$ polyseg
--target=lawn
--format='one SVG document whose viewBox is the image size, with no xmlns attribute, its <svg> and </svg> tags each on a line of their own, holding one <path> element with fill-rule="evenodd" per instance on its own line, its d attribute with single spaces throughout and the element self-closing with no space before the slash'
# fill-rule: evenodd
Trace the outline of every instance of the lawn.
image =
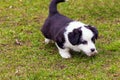
<svg viewBox="0 0 120 80">
<path fill-rule="evenodd" d="M 69 0 L 68 2 L 59 4 L 58 8 L 60 12 L 61 13 L 75 20 L 78 20 L 88 24 L 92 24 L 92 25 L 96 26 L 99 32 L 99 37 L 96 43 L 96 46 L 99 52 L 99 54 L 94 57 L 87 57 L 85 54 L 76 52 L 72 52 L 72 56 L 74 56 L 70 59 L 62 59 L 58 53 L 58 51 L 56 47 L 53 43 L 51 43 L 47 45 L 44 44 L 44 38 L 40 31 L 40 29 L 42 26 L 48 14 L 48 7 L 51 0 L 0 0 L 0 80 L 120 80 L 120 1 L 118 0 Z"/>
</svg>

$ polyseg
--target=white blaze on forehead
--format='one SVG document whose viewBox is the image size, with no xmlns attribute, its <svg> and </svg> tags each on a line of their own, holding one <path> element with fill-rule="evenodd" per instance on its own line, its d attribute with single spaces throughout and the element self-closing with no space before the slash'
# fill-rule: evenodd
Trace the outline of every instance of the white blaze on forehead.
<svg viewBox="0 0 120 80">
<path fill-rule="evenodd" d="M 77 21 L 72 21 L 74 22 L 70 22 L 68 26 L 66 28 L 67 31 L 65 32 L 67 33 L 71 32 L 75 29 L 85 26 L 85 24 Z"/>
<path fill-rule="evenodd" d="M 92 31 L 89 29 L 85 27 L 83 27 L 81 28 L 82 32 L 82 38 L 86 40 L 91 40 L 91 39 L 94 35 Z"/>
<path fill-rule="evenodd" d="M 66 27 L 66 31 L 67 35 L 68 33 L 73 31 L 73 30 L 81 27 L 82 33 L 82 35 L 83 39 L 87 40 L 92 38 L 94 34 L 93 34 L 91 30 L 85 27 L 86 24 L 82 23 L 83 22 L 74 21 L 72 22 L 70 22 L 68 26 Z"/>
</svg>

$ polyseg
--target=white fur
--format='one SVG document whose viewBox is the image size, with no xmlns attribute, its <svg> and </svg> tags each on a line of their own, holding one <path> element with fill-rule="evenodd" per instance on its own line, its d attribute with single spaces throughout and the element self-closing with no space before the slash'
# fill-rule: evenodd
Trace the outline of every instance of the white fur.
<svg viewBox="0 0 120 80">
<path fill-rule="evenodd" d="M 50 41 L 50 39 L 45 38 L 45 44 L 48 44 Z"/>
<path fill-rule="evenodd" d="M 97 53 L 97 51 L 95 47 L 95 45 L 91 40 L 91 39 L 93 36 L 93 35 L 92 31 L 88 29 L 85 27 L 84 28 L 85 24 L 77 21 L 74 21 L 70 23 L 69 24 L 66 28 L 66 32 L 64 33 L 65 39 L 66 43 L 65 41 L 64 47 L 69 48 L 75 51 L 81 51 L 82 49 L 83 53 L 84 51 L 86 55 L 91 56 Z M 70 43 L 68 39 L 68 34 L 74 30 L 75 29 L 80 28 L 81 27 L 82 32 L 82 36 L 83 40 L 85 40 L 89 43 L 86 45 L 82 45 L 84 44 L 77 45 L 75 46 Z M 93 48 L 95 49 L 95 52 L 91 52 L 92 47 Z"/>
<path fill-rule="evenodd" d="M 65 59 L 70 58 L 71 58 L 71 56 L 69 52 L 69 49 L 67 48 L 63 49 L 59 48 L 57 44 L 56 45 L 59 51 L 59 55 L 60 54 L 62 58 L 67 58 Z"/>
<path fill-rule="evenodd" d="M 66 28 L 66 32 L 64 33 L 65 39 L 66 42 L 65 42 L 64 46 L 71 49 L 75 51 L 80 51 L 80 50 L 77 46 L 73 46 L 69 41 L 68 38 L 68 34 L 73 31 L 73 30 L 83 26 L 86 25 L 82 23 L 77 21 L 76 21 L 69 23 L 69 24 Z"/>
</svg>

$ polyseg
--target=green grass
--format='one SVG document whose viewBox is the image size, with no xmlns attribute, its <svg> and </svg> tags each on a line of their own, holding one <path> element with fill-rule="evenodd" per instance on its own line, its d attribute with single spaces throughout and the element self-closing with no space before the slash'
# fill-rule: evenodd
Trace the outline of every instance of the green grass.
<svg viewBox="0 0 120 80">
<path fill-rule="evenodd" d="M 81 53 L 72 52 L 72 56 L 74 56 L 70 59 L 62 59 L 58 53 L 58 51 L 54 44 L 50 44 L 46 45 L 44 43 L 44 38 L 40 31 L 40 29 L 42 26 L 48 14 L 48 6 L 50 2 L 50 0 L 1 0 L 0 3 L 0 80 L 119 80 L 120 78 L 120 5 L 120 1 L 118 0 L 69 0 L 69 2 L 65 3 L 59 4 L 58 8 L 61 13 L 75 20 L 77 20 L 81 21 L 85 23 L 94 25 L 98 28 L 99 34 L 99 38 L 96 43 L 96 46 L 99 52 L 97 56 L 89 58 L 85 54 Z"/>
</svg>

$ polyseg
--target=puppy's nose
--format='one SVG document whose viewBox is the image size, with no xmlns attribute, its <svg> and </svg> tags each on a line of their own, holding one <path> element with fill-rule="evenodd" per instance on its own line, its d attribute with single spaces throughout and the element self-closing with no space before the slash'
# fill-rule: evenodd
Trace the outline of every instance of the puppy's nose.
<svg viewBox="0 0 120 80">
<path fill-rule="evenodd" d="M 92 47 L 91 52 L 94 52 L 96 50 L 93 48 Z"/>
</svg>

